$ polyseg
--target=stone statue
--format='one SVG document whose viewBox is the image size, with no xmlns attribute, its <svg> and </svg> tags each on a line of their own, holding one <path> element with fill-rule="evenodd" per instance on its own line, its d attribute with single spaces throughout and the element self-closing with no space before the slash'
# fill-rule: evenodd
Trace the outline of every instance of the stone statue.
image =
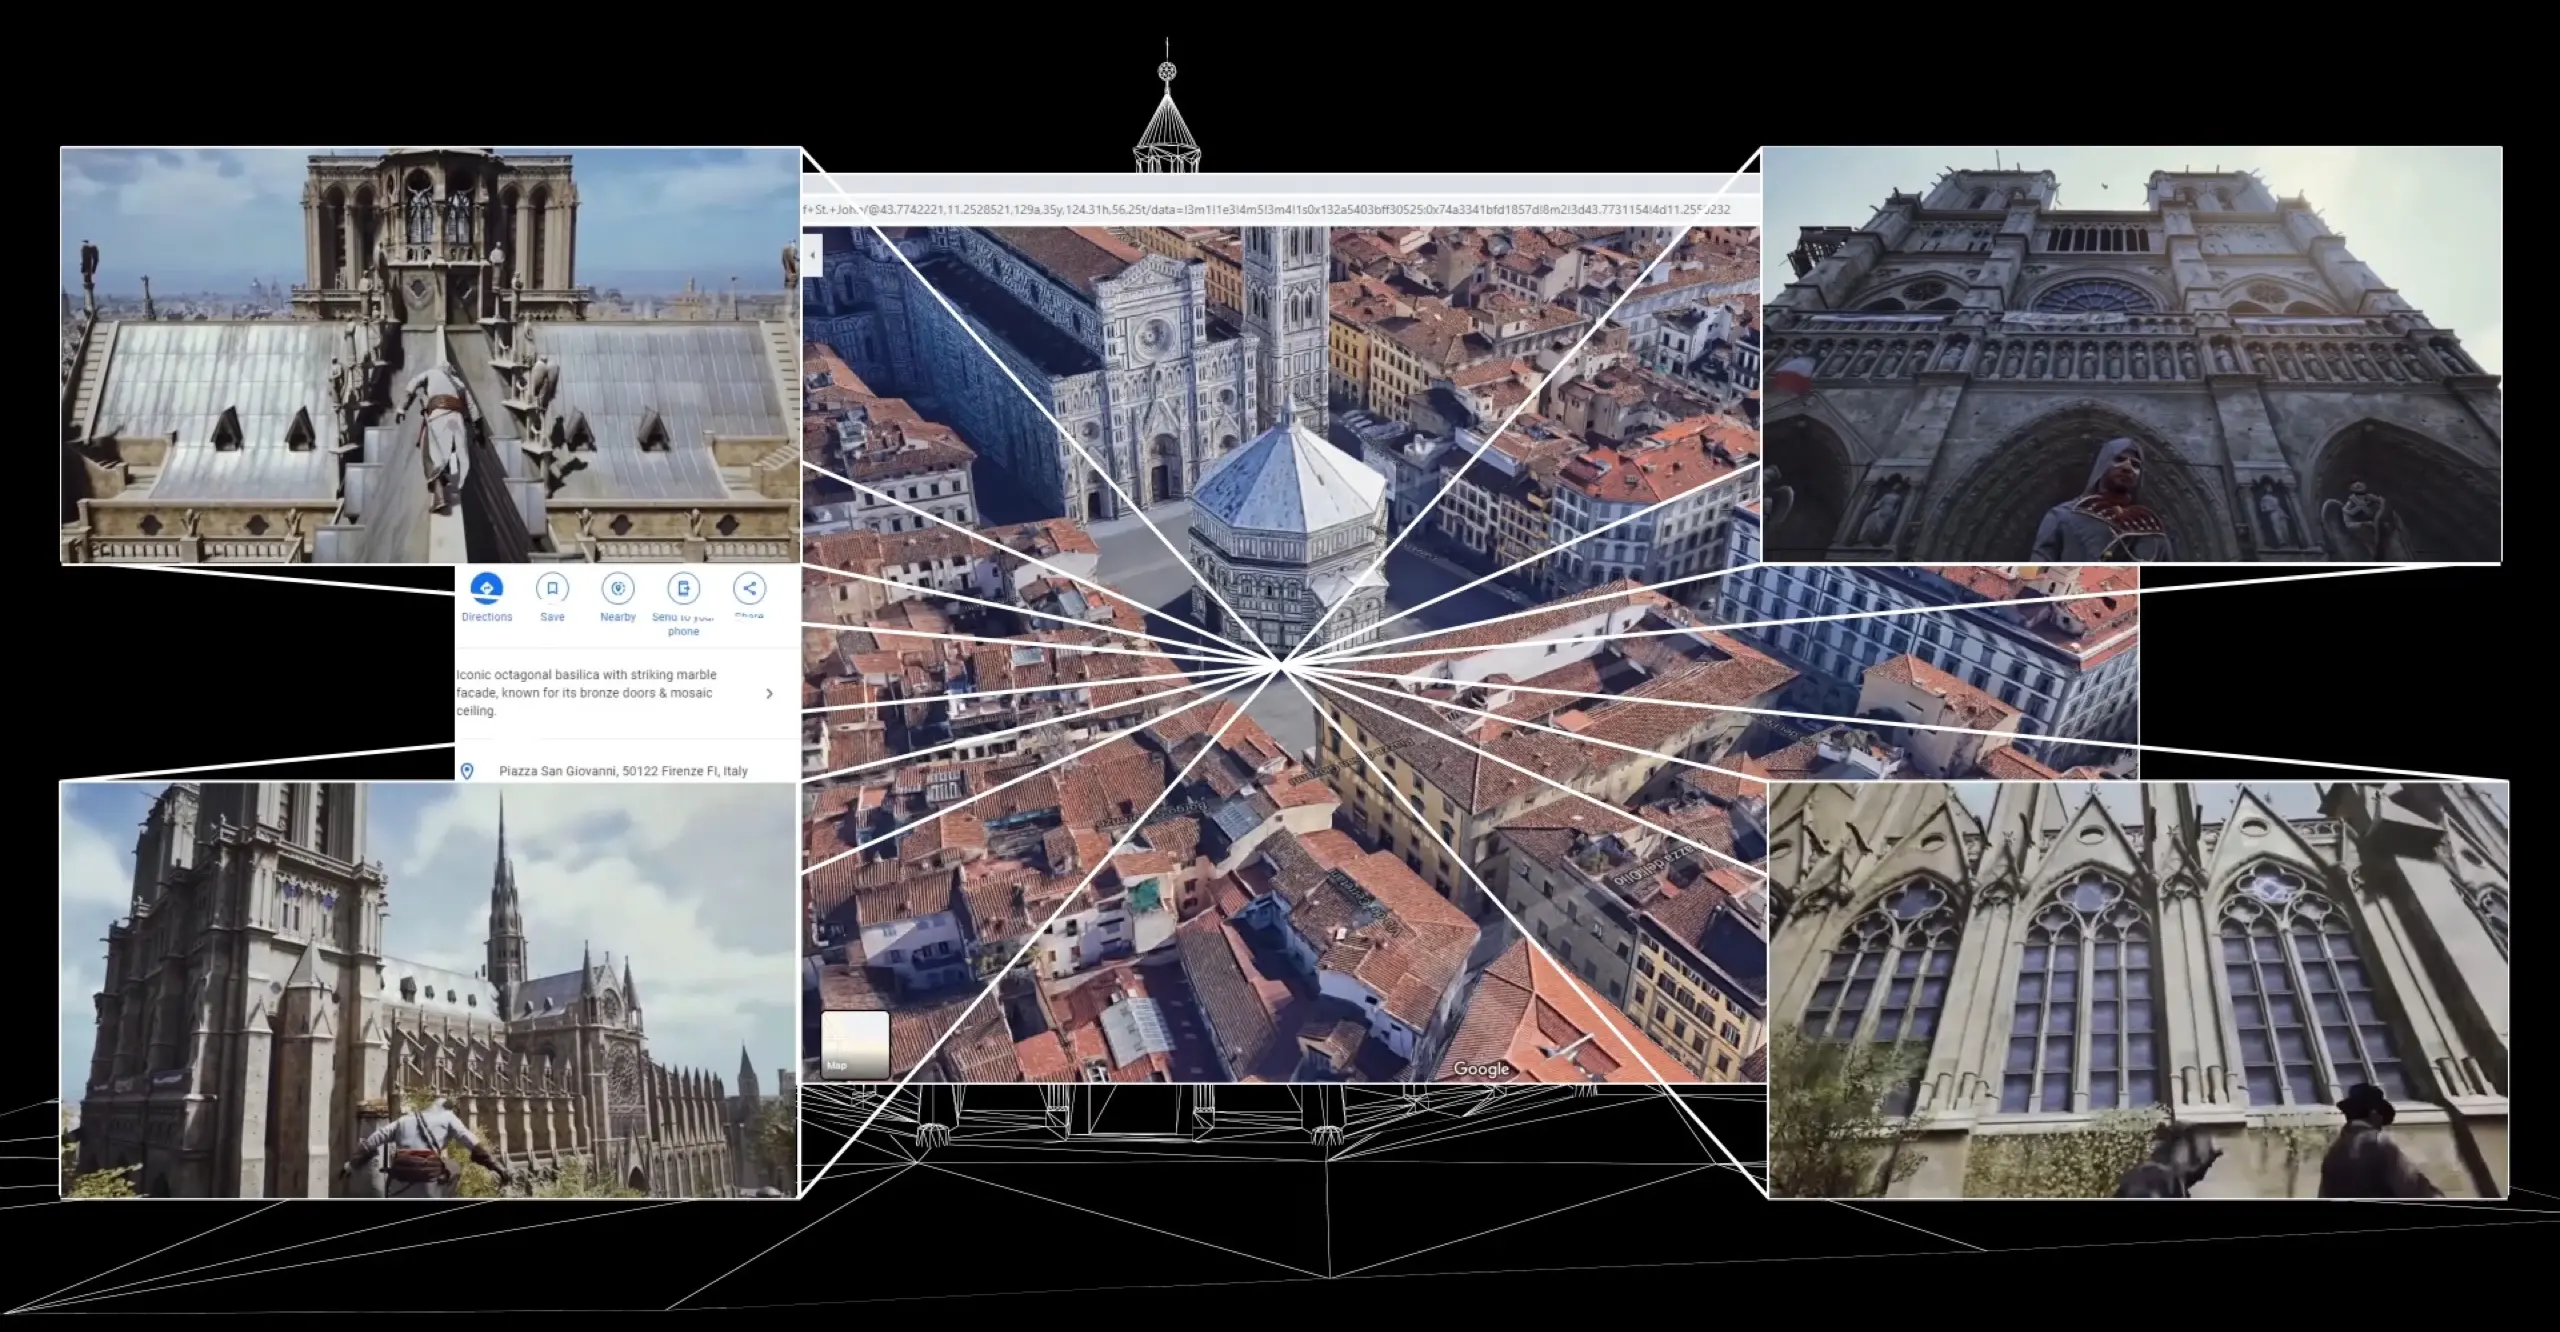
<svg viewBox="0 0 2560 1332">
<path fill-rule="evenodd" d="M 287 515 L 283 536 L 297 540 L 301 534 L 304 513 L 299 509 L 289 509 Z"/>
<path fill-rule="evenodd" d="M 2364 482 L 2353 482 L 2345 499 L 2329 499 L 2322 507 L 2322 522 L 2333 556 L 2340 559 L 2376 562 L 2385 559 L 2396 535 L 2396 525 L 2385 499 L 2369 491 Z"/>
<path fill-rule="evenodd" d="M 84 239 L 80 251 L 81 274 L 84 290 L 85 304 L 88 309 L 95 309 L 95 279 L 101 253 L 92 241 Z"/>
<path fill-rule="evenodd" d="M 688 512 L 688 538 L 698 540 L 704 538 L 704 513 L 697 508 Z"/>
<path fill-rule="evenodd" d="M 2049 509 L 2040 525 L 2028 559 L 2039 564 L 2075 564 L 2167 561 L 2174 558 L 2173 547 L 2159 519 L 2138 501 L 2145 460 L 2142 446 L 2131 439 L 2117 438 L 2102 444 L 2081 496 Z"/>
<path fill-rule="evenodd" d="M 188 509 L 183 516 L 183 526 L 184 536 L 190 539 L 194 539 L 200 537 L 200 512 L 194 509 Z"/>
<path fill-rule="evenodd" d="M 1889 478 L 1877 487 L 1855 536 L 1855 544 L 1870 547 L 1882 547 L 1889 544 L 1894 536 L 1904 507 L 1908 484 L 1901 476 Z"/>
<path fill-rule="evenodd" d="M 800 247 L 795 243 L 785 247 L 782 256 L 785 291 L 797 292 L 800 285 Z"/>
<path fill-rule="evenodd" d="M 2290 548 L 2296 544 L 2285 502 L 2282 485 L 2271 476 L 2257 482 L 2255 506 L 2260 520 L 2263 538 L 2269 548 L 2276 549 Z"/>
<path fill-rule="evenodd" d="M 594 536 L 595 515 L 591 509 L 581 509 L 576 516 L 576 535 L 582 540 L 591 540 Z"/>
<path fill-rule="evenodd" d="M 346 366 L 341 358 L 333 357 L 327 370 L 327 384 L 332 404 L 342 409 L 348 397 L 348 382 Z"/>
<path fill-rule="evenodd" d="M 2235 369 L 2234 361 L 2228 344 L 2217 341 L 2213 348 L 2216 367 L 2219 373 L 2233 373 Z"/>
<path fill-rule="evenodd" d="M 1796 497 L 1794 488 L 1784 484 L 1782 474 L 1774 467 L 1763 464 L 1763 479 L 1762 529 L 1764 533 L 1773 532 L 1783 524 L 1792 510 Z"/>
<path fill-rule="evenodd" d="M 558 386 L 558 367 L 547 355 L 537 355 L 528 378 L 529 399 L 539 413 L 547 410 Z"/>
</svg>

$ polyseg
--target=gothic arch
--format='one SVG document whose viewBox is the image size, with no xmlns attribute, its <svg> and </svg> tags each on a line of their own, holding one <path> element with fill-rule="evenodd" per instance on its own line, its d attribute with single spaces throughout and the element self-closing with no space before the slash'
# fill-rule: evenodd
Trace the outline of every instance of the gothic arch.
<svg viewBox="0 0 2560 1332">
<path fill-rule="evenodd" d="M 355 284 L 355 275 L 347 248 L 347 195 L 344 186 L 333 184 L 323 192 L 319 225 L 320 267 L 319 279 L 326 286 L 352 288 Z"/>
<path fill-rule="evenodd" d="M 2146 461 L 2141 501 L 2164 523 L 2180 562 L 2236 559 L 2235 542 L 2213 488 L 2199 479 L 2197 463 L 2118 408 L 2091 398 L 2064 403 L 2015 429 L 1948 486 L 1939 482 L 1936 507 L 1919 546 L 1941 559 L 1960 562 L 2013 563 L 2028 557 L 2045 512 L 2083 493 L 2099 446 L 2109 438 L 2132 438 L 2143 446 Z"/>
<path fill-rule="evenodd" d="M 2147 298 L 2148 306 L 2144 309 L 2126 309 L 2124 313 L 2165 313 L 2177 308 L 2176 304 L 2151 275 L 2134 270 L 2109 268 L 2093 269 L 2066 268 L 2062 271 L 2048 274 L 2028 292 L 2025 299 L 2015 308 L 2030 311 L 2042 310 L 2049 299 L 2064 295 L 2063 289 L 2074 284 L 2117 284 Z"/>
<path fill-rule="evenodd" d="M 2327 539 L 2323 510 L 2327 501 L 2344 499 L 2359 480 L 2388 503 L 2388 516 L 2398 518 L 2397 548 L 2384 552 L 2389 559 L 2497 560 L 2500 556 L 2500 480 L 2495 459 L 2484 469 L 2460 446 L 2444 443 L 2407 427 L 2368 416 L 2338 429 L 2312 451 L 2304 516 Z"/>
<path fill-rule="evenodd" d="M 2292 280 L 2269 274 L 2249 274 L 2225 284 L 2221 292 L 2227 310 L 2232 314 L 2267 315 L 2276 313 L 2334 317 L 2325 298 Z M 2307 305 L 2312 308 L 2298 312 L 2294 307 Z"/>
<path fill-rule="evenodd" d="M 1838 433 L 1809 413 L 1800 412 L 1771 423 L 1763 459 L 1793 496 L 1779 522 L 1763 534 L 1766 558 L 1774 562 L 1823 559 L 1848 509 L 1856 484 L 1854 453 Z"/>
<path fill-rule="evenodd" d="M 2164 1102 L 2165 1056 L 2157 906 L 2139 876 L 2086 861 L 2060 874 L 2045 876 L 2024 917 L 2019 944 L 2002 976 L 2010 1017 L 1998 1084 L 1999 1111 L 2006 1114 L 2142 1109 Z"/>
<path fill-rule="evenodd" d="M 1934 312 L 1955 310 L 1961 307 L 1953 295 L 1967 284 L 1965 280 L 1951 272 L 1925 270 L 1904 273 L 1872 283 L 1843 308 L 1852 311 L 1898 312 L 1907 310 Z"/>
<path fill-rule="evenodd" d="M 2396 1101 L 2415 1095 L 2410 1045 L 2370 931 L 2350 896 L 2328 891 L 2320 875 L 2304 872 L 2289 856 L 2258 855 L 2220 883 L 2210 917 L 2217 953 L 2218 993 L 2225 1004 L 2227 1048 L 2252 1105 L 2314 1108 L 2332 1104 L 2356 1083 L 2372 1083 Z"/>
<path fill-rule="evenodd" d="M 1801 1013 L 1802 1032 L 1813 1039 L 1927 1047 L 1934 1041 L 1952 989 L 1958 953 L 1964 942 L 1965 908 L 1957 891 L 1935 875 L 1921 873 L 1890 879 L 1882 892 L 1871 896 L 1833 934 L 1816 983 Z M 1916 1102 L 1923 1074 L 1916 1070 L 1911 1080 L 1888 1095 L 1884 1107 L 1887 1114 L 1906 1114 Z"/>
</svg>

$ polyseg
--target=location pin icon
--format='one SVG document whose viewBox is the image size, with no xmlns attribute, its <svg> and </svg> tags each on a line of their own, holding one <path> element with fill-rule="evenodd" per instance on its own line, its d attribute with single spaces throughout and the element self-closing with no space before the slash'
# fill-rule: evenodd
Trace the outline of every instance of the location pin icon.
<svg viewBox="0 0 2560 1332">
<path fill-rule="evenodd" d="M 460 775 L 463 780 L 468 781 L 473 777 L 476 770 L 473 764 L 467 762 L 460 765 Z"/>
</svg>

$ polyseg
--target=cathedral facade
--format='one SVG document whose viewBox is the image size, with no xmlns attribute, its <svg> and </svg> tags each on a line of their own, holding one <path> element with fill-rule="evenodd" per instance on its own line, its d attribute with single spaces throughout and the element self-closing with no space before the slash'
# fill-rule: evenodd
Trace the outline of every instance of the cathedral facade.
<svg viewBox="0 0 2560 1332">
<path fill-rule="evenodd" d="M 1890 1189 L 1896 1196 L 1965 1194 L 1972 1157 L 2009 1137 L 2082 1131 L 2110 1112 L 2151 1112 L 2207 1128 L 2224 1151 L 2194 1196 L 2314 1196 L 2325 1143 L 2343 1120 L 2333 1107 L 2355 1083 L 2380 1087 L 2399 1111 L 2393 1135 L 2446 1194 L 2502 1197 L 2507 1188 L 2509 819 L 2501 795 L 2460 784 L 2391 783 L 2239 792 L 2228 812 L 2206 817 L 2198 788 L 2170 785 L 1999 784 L 1977 804 L 1948 784 L 1789 784 L 1772 798 L 1769 866 L 1778 922 L 1772 938 L 1772 1015 L 1813 1039 L 1896 1044 L 1922 1064 L 1883 1106 L 1910 1129 L 1919 1168 Z"/>
<path fill-rule="evenodd" d="M 2497 560 L 2503 430 L 2500 380 L 2350 251 L 2305 198 L 2282 198 L 2252 173 L 2155 172 L 2141 207 L 2066 212 L 2050 171 L 1953 171 L 1923 194 L 1892 193 L 1864 227 L 1808 228 L 1790 260 L 1797 277 L 1768 308 L 1766 338 L 1772 375 L 1766 461 L 1793 497 L 1766 537 L 1772 561 L 2032 561 L 2045 514 L 2094 491 L 2100 446 L 2122 438 L 2140 445 L 2139 501 L 2167 538 L 2165 556 L 2147 539 L 2139 556 L 2192 562 Z"/>
<path fill-rule="evenodd" d="M 651 1058 L 634 969 L 588 951 L 575 971 L 533 974 L 501 815 L 485 967 L 469 975 L 398 959 L 383 948 L 390 886 L 381 865 L 365 860 L 366 787 L 349 783 L 175 784 L 156 798 L 138 841 L 131 916 L 112 926 L 82 1121 L 81 1171 L 137 1166 L 136 1188 L 153 1197 L 310 1197 L 379 1194 L 382 1184 L 369 1168 L 342 1182 L 336 1173 L 368 1133 L 427 1097 L 445 1096 L 495 1156 L 529 1179 L 573 1163 L 646 1194 L 677 1197 L 731 1196 L 754 1176 L 737 1161 L 751 1128 L 710 1073 L 667 1068 Z"/>
<path fill-rule="evenodd" d="M 953 426 L 1034 510 L 1091 522 L 1190 496 L 1212 466 L 1276 420 L 1279 396 L 1297 400 L 1302 418 L 1323 428 L 1327 313 L 1324 229 L 1247 229 L 1244 329 L 1211 314 L 1205 265 L 1144 252 L 1104 229 L 1070 227 L 954 228 L 894 230 L 886 241 L 867 228 L 823 232 L 824 275 L 806 309 L 807 338 L 831 345 L 874 392 L 915 400 L 928 415 Z M 1264 387 L 1268 376 L 1284 378 L 1289 391 L 1276 397 Z"/>
</svg>

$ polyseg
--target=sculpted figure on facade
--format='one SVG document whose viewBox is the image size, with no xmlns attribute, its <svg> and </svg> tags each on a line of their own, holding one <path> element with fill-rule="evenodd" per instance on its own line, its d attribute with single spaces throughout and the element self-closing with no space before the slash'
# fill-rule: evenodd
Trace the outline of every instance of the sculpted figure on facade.
<svg viewBox="0 0 2560 1332">
<path fill-rule="evenodd" d="M 2029 557 L 2036 563 L 2075 564 L 2165 561 L 2174 558 L 2172 544 L 2159 518 L 2139 501 L 2145 461 L 2143 446 L 2130 438 L 2114 438 L 2101 445 L 2082 495 L 2046 512 Z"/>
<path fill-rule="evenodd" d="M 2346 498 L 2329 500 L 2322 507 L 2323 527 L 2338 559 L 2377 561 L 2387 557 L 2395 529 L 2386 499 L 2370 491 L 2363 481 L 2352 482 Z"/>
<path fill-rule="evenodd" d="M 2261 478 L 2256 487 L 2255 504 L 2261 527 L 2261 536 L 2269 548 L 2280 549 L 2295 546 L 2295 535 L 2287 508 L 2283 485 L 2272 477 Z"/>
<path fill-rule="evenodd" d="M 1879 547 L 1889 544 L 1898 528 L 1906 500 L 1908 484 L 1902 477 L 1892 477 L 1883 482 L 1876 490 L 1856 535 L 1856 543 L 1862 546 Z"/>
</svg>

